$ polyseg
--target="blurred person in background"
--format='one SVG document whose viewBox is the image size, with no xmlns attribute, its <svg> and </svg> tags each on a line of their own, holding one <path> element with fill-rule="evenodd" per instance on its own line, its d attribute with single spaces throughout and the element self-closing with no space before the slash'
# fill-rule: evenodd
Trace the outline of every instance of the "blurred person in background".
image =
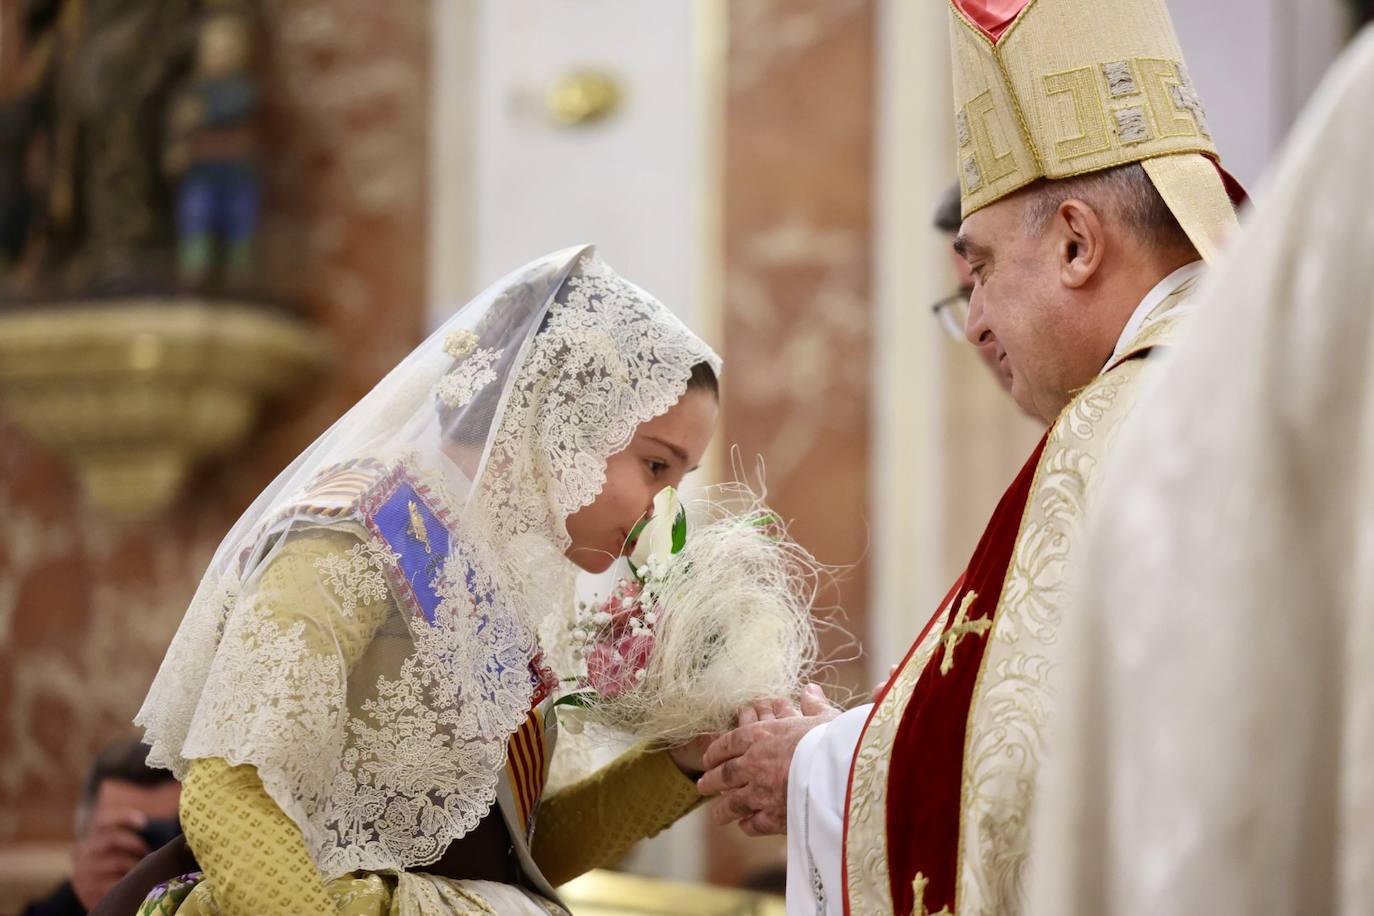
<svg viewBox="0 0 1374 916">
<path fill-rule="evenodd" d="M 72 851 L 72 876 L 45 898 L 29 903 L 22 916 L 83 916 L 149 852 L 158 848 L 180 833 L 177 816 L 181 787 L 169 771 L 147 766 L 148 747 L 137 741 L 123 741 L 104 747 L 91 767 L 84 784 L 76 816 L 76 837 Z"/>
<path fill-rule="evenodd" d="M 956 179 L 942 196 L 934 214 L 933 224 L 948 244 L 945 250 L 958 282 L 957 289 L 932 305 L 932 310 L 944 331 L 956 341 L 964 342 L 970 300 L 974 290 L 974 279 L 969 262 L 955 251 L 953 245 L 962 223 L 960 187 Z M 995 347 L 981 342 L 976 348 L 980 358 L 993 374 L 1003 390 L 1009 393 L 1011 389 L 1011 376 L 1009 368 L 999 362 Z"/>
</svg>

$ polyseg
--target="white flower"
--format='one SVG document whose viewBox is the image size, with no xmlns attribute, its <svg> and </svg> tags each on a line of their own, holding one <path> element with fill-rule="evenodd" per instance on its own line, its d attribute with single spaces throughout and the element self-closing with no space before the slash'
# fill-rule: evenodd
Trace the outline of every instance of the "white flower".
<svg viewBox="0 0 1374 916">
<path fill-rule="evenodd" d="M 479 391 L 496 380 L 498 376 L 492 366 L 504 354 L 504 349 L 490 349 L 483 348 L 474 351 L 452 371 L 442 377 L 435 387 L 435 396 L 450 408 L 457 409 L 467 405 Z"/>
<path fill-rule="evenodd" d="M 682 510 L 680 499 L 674 487 L 666 487 L 654 497 L 652 516 L 639 535 L 631 556 L 632 562 L 637 566 L 653 565 L 652 561 L 663 558 L 665 564 L 673 552 L 673 529 Z"/>
<path fill-rule="evenodd" d="M 583 733 L 587 718 L 587 710 L 570 704 L 557 707 L 557 717 L 558 727 L 570 734 L 579 735 Z"/>
<path fill-rule="evenodd" d="M 443 345 L 444 352 L 456 359 L 460 359 L 466 356 L 476 348 L 479 339 L 477 334 L 471 330 L 464 329 L 450 333 L 446 338 Z"/>
</svg>

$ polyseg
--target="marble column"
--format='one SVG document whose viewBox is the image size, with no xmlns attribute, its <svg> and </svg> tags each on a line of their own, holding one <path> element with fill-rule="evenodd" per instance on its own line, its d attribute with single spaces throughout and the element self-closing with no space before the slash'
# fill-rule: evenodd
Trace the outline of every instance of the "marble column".
<svg viewBox="0 0 1374 916">
<path fill-rule="evenodd" d="M 822 599 L 845 610 L 844 628 L 861 637 L 866 622 L 870 422 L 874 4 L 868 0 L 754 0 L 729 4 L 724 137 L 724 442 L 737 445 L 747 472 L 754 472 L 754 455 L 763 457 L 770 502 L 791 525 L 792 533 L 824 562 L 844 567 L 841 579 Z M 734 884 L 782 861 L 777 843 L 749 841 L 732 828 L 711 833 L 709 871 L 713 880 Z M 831 676 L 851 690 L 862 687 L 862 664 L 854 660 L 841 663 Z M 830 637 L 826 649 L 852 659 L 855 650 Z"/>
</svg>

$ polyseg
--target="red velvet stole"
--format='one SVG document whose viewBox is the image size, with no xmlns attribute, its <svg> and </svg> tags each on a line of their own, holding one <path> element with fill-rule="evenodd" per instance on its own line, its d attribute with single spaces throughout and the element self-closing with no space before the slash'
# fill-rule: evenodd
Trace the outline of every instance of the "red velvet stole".
<svg viewBox="0 0 1374 916">
<path fill-rule="evenodd" d="M 889 875 L 896 914 L 920 913 L 922 903 L 932 914 L 947 906 L 953 913 L 956 901 L 961 793 L 967 719 L 990 629 L 983 633 L 967 632 L 953 646 L 953 665 L 945 674 L 940 671 L 953 637 L 944 638 L 918 679 L 899 724 L 890 758 L 886 802 Z M 996 508 L 955 591 L 944 632 L 949 635 L 969 594 L 976 595 L 965 611 L 965 623 L 994 618 L 1034 478 L 1048 435 L 1040 442 Z M 925 901 L 914 901 L 913 883 L 919 873 L 926 879 Z"/>
</svg>

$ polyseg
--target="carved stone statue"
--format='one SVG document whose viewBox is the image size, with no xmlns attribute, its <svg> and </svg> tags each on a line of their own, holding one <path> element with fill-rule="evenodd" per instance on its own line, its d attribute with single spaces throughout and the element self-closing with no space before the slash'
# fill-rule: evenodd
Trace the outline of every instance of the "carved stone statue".
<svg viewBox="0 0 1374 916">
<path fill-rule="evenodd" d="M 4 294 L 13 297 L 166 292 L 176 287 L 177 210 L 189 211 L 187 193 L 204 202 L 210 223 L 223 228 L 224 188 L 243 186 L 220 173 L 207 178 L 214 148 L 232 146 L 225 127 L 239 123 L 253 107 L 254 94 L 247 65 L 252 19 L 247 0 L 25 0 L 25 52 L 16 89 L 0 101 L 0 249 Z M 237 216 L 225 238 L 232 243 L 250 240 L 256 220 L 256 184 L 251 195 L 228 193 L 240 202 L 252 198 L 252 217 Z M 164 168 L 167 154 L 180 143 L 185 152 L 181 189 Z M 174 117 L 174 109 L 187 94 L 201 98 L 203 111 L 194 118 Z M 246 91 L 249 102 L 226 105 L 233 113 L 226 122 L 224 97 Z"/>
<path fill-rule="evenodd" d="M 249 19 L 237 11 L 212 13 L 200 27 L 195 70 L 192 80 L 172 101 L 170 139 L 165 158 L 168 173 L 179 179 L 177 200 L 178 269 L 184 285 L 203 287 L 216 264 L 217 254 L 222 262 L 221 285 L 242 287 L 251 277 L 253 241 L 259 214 L 259 189 L 256 165 L 257 143 L 256 129 L 257 87 L 250 71 L 251 32 Z"/>
</svg>

